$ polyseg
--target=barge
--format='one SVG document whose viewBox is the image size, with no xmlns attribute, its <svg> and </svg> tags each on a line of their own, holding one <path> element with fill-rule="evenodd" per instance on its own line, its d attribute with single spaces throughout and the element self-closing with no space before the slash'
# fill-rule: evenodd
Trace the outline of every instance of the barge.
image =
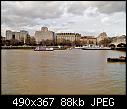
<svg viewBox="0 0 127 109">
<path fill-rule="evenodd" d="M 126 57 L 125 56 L 121 56 L 118 58 L 107 58 L 107 61 L 110 62 L 126 62 Z"/>
</svg>

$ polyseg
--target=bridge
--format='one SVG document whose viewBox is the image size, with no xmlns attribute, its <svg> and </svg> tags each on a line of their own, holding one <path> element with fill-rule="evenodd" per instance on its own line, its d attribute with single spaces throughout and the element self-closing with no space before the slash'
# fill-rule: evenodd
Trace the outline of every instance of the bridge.
<svg viewBox="0 0 127 109">
<path fill-rule="evenodd" d="M 114 38 L 112 42 L 109 44 L 109 47 L 126 47 L 126 36 L 122 36 Z"/>
</svg>

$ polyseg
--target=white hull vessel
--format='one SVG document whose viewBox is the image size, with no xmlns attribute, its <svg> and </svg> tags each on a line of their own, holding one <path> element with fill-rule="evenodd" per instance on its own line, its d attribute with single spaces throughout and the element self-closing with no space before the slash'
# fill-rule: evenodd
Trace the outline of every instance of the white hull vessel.
<svg viewBox="0 0 127 109">
<path fill-rule="evenodd" d="M 53 51 L 54 49 L 50 47 L 51 48 L 41 46 L 37 46 L 34 50 L 35 51 Z"/>
</svg>

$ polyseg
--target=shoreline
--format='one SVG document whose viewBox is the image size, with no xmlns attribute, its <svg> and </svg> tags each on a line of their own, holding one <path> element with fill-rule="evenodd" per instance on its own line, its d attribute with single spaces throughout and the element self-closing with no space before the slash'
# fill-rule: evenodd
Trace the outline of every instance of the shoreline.
<svg viewBox="0 0 127 109">
<path fill-rule="evenodd" d="M 35 49 L 37 47 L 35 46 L 1 46 L 1 49 Z M 102 49 L 104 48 L 98 49 L 94 48 L 96 49 L 93 48 L 91 49 L 81 49 L 84 50 L 115 50 L 126 51 L 126 48 L 117 48 L 105 49 L 106 48 Z M 68 48 L 65 47 L 59 48 L 51 46 L 49 47 L 53 47 L 55 51 L 56 50 L 66 50 Z"/>
<path fill-rule="evenodd" d="M 10 49 L 8 50 L 15 49 L 33 49 L 33 50 L 38 46 L 1 46 L 1 49 Z M 53 47 L 55 51 L 56 50 L 66 50 L 66 48 L 59 48 Z M 51 47 L 51 46 L 50 45 L 50 47 Z"/>
<path fill-rule="evenodd" d="M 35 49 L 36 46 L 1 46 L 1 49 Z"/>
</svg>

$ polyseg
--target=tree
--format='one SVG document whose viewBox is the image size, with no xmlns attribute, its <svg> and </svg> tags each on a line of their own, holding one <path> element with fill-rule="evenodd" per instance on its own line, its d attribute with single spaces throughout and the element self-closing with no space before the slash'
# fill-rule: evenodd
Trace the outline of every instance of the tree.
<svg viewBox="0 0 127 109">
<path fill-rule="evenodd" d="M 15 46 L 17 46 L 19 44 L 19 40 L 13 38 L 11 39 L 10 40 L 10 45 Z"/>
<path fill-rule="evenodd" d="M 111 40 L 107 38 L 105 38 L 105 39 L 100 41 L 99 43 L 100 47 L 102 44 L 105 48 L 106 47 L 111 43 Z"/>
<path fill-rule="evenodd" d="M 30 44 L 31 46 L 35 46 L 36 45 L 36 41 L 34 37 L 31 37 L 30 40 Z"/>
<path fill-rule="evenodd" d="M 44 39 L 42 39 L 39 43 L 39 45 L 45 46 L 46 44 Z"/>
<path fill-rule="evenodd" d="M 25 41 L 25 44 L 31 46 L 35 46 L 36 45 L 36 41 L 34 37 L 32 37 L 28 36 Z"/>
<path fill-rule="evenodd" d="M 10 40 L 6 40 L 5 43 L 6 46 L 10 46 Z"/>
<path fill-rule="evenodd" d="M 93 41 L 89 40 L 89 44 L 94 44 Z"/>
<path fill-rule="evenodd" d="M 59 45 L 64 46 L 66 43 L 66 41 L 63 37 L 59 43 Z"/>
<path fill-rule="evenodd" d="M 82 46 L 82 44 L 80 40 L 76 40 L 75 43 L 76 46 Z"/>
<path fill-rule="evenodd" d="M 28 45 L 30 45 L 30 37 L 27 37 L 25 40 L 25 44 Z"/>
<path fill-rule="evenodd" d="M 6 45 L 6 41 L 4 40 L 2 40 L 2 46 Z"/>
<path fill-rule="evenodd" d="M 81 42 L 83 45 L 87 44 L 87 41 L 86 40 Z"/>
<path fill-rule="evenodd" d="M 49 39 L 45 40 L 46 47 L 47 46 L 53 46 L 53 40 L 50 40 Z"/>
<path fill-rule="evenodd" d="M 19 41 L 19 45 L 24 45 L 24 38 L 22 37 Z"/>
</svg>

